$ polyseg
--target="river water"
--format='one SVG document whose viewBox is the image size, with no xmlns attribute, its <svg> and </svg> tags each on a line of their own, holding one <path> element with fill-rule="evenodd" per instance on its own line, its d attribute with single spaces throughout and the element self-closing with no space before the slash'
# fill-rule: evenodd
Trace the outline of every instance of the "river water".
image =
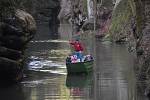
<svg viewBox="0 0 150 100">
<path fill-rule="evenodd" d="M 133 68 L 134 64 L 134 56 L 128 52 L 125 45 L 120 45 L 114 44 L 108 41 L 103 42 L 98 40 L 90 45 L 88 46 L 94 47 L 93 52 L 92 52 L 95 58 L 95 65 L 93 69 L 93 73 L 86 75 L 73 75 L 69 76 L 66 71 L 65 60 L 66 56 L 70 53 L 70 47 L 67 40 L 71 38 L 70 32 L 71 34 L 71 26 L 66 24 L 62 24 L 59 29 L 60 35 L 54 34 L 50 34 L 49 31 L 48 24 L 46 23 L 44 24 L 38 25 L 38 32 L 34 39 L 30 43 L 26 52 L 27 58 L 25 69 L 25 76 L 22 82 L 18 84 L 12 86 L 6 87 L 1 87 L 0 92 L 0 99 L 3 100 L 148 100 L 147 98 L 139 94 L 136 87 L 136 83 L 135 76 Z"/>
</svg>

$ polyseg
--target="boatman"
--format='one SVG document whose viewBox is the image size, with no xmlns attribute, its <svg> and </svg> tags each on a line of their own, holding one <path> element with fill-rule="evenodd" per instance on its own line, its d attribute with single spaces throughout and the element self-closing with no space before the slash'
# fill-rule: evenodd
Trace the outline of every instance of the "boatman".
<svg viewBox="0 0 150 100">
<path fill-rule="evenodd" d="M 83 56 L 82 51 L 83 53 L 83 47 L 81 43 L 80 43 L 78 39 L 74 41 L 69 41 L 69 43 L 73 46 L 75 53 L 76 56 L 77 54 L 77 58 L 80 59 L 80 63 L 82 60 Z"/>
</svg>

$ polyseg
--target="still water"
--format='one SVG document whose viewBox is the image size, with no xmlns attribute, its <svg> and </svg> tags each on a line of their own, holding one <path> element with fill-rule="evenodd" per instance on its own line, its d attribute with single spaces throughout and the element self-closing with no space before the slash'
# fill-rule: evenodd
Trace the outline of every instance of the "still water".
<svg viewBox="0 0 150 100">
<path fill-rule="evenodd" d="M 68 45 L 68 41 L 71 37 L 70 32 L 71 34 L 71 26 L 66 24 L 60 25 L 59 33 L 61 34 L 57 35 L 53 35 L 49 34 L 49 29 L 47 23 L 42 25 L 38 25 L 38 32 L 34 39 L 30 43 L 28 47 L 27 54 L 27 62 L 25 68 L 25 77 L 21 83 L 19 84 L 7 87 L 1 87 L 0 92 L 0 100 L 149 100 L 143 96 L 138 94 L 136 87 L 136 82 L 133 68 L 134 64 L 134 56 L 129 53 L 125 45 L 117 45 L 107 41 L 103 42 L 96 40 L 97 41 L 91 44 L 95 51 L 92 52 L 95 57 L 95 64 L 94 69 L 92 74 L 86 75 L 75 75 L 69 76 L 66 71 L 65 60 L 66 56 L 70 53 L 70 46 Z"/>
</svg>

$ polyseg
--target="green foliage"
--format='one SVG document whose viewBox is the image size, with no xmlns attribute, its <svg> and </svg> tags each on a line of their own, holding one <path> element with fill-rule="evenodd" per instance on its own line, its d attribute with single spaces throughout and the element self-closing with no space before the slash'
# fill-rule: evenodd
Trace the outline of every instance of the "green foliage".
<svg viewBox="0 0 150 100">
<path fill-rule="evenodd" d="M 131 8 L 133 16 L 137 15 L 136 14 L 136 7 L 134 1 L 135 0 L 128 0 L 128 2 Z"/>
<path fill-rule="evenodd" d="M 144 23 L 144 15 L 146 14 L 143 14 L 144 10 L 144 8 L 141 2 L 141 0 L 136 0 L 135 4 L 136 6 L 136 32 L 139 38 L 142 38 L 142 31 Z"/>
</svg>

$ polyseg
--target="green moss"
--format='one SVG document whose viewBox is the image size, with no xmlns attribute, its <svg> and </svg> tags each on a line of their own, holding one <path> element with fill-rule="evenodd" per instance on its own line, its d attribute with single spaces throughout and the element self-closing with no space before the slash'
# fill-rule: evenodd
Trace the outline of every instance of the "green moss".
<svg viewBox="0 0 150 100">
<path fill-rule="evenodd" d="M 141 39 L 142 35 L 142 31 L 143 23 L 144 22 L 143 19 L 144 18 L 143 14 L 144 16 L 143 11 L 144 10 L 142 6 L 141 0 L 137 0 L 135 3 L 136 7 L 136 21 L 137 25 L 136 28 L 137 28 L 136 32 L 139 38 L 140 37 Z"/>
<path fill-rule="evenodd" d="M 128 2 L 131 8 L 133 16 L 137 15 L 136 14 L 136 7 L 134 1 L 135 0 L 128 0 Z"/>
<path fill-rule="evenodd" d="M 113 11 L 112 20 L 110 27 L 109 33 L 112 39 L 113 40 L 117 40 L 117 38 L 124 37 L 126 34 L 128 30 L 126 28 L 127 25 L 131 19 L 132 15 L 133 17 L 132 11 L 133 13 L 132 9 L 134 8 L 131 8 L 129 2 L 125 0 L 122 0 L 115 10 Z"/>
<path fill-rule="evenodd" d="M 84 6 L 83 10 L 85 15 L 88 15 L 87 4 L 87 0 L 83 0 L 83 8 Z"/>
</svg>

